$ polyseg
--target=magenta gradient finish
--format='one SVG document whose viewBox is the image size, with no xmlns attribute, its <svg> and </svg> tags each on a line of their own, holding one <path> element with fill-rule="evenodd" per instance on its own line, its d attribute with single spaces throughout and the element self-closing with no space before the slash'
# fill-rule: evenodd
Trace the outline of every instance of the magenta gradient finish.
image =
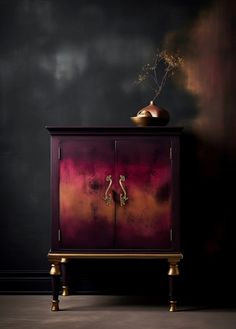
<svg viewBox="0 0 236 329">
<path fill-rule="evenodd" d="M 110 175 L 114 176 L 114 149 L 112 140 L 96 139 L 92 140 L 82 139 L 65 140 L 61 144 L 60 177 L 59 194 L 60 214 L 61 244 L 63 248 L 112 248 L 114 239 L 114 205 L 107 206 L 103 199 L 105 190 L 107 185 L 106 176 Z"/>
<path fill-rule="evenodd" d="M 61 141 L 61 158 L 59 166 L 59 212 L 61 235 L 61 248 L 91 249 L 96 248 L 104 249 L 121 248 L 146 249 L 159 248 L 166 249 L 170 248 L 171 208 L 171 171 L 170 148 L 171 142 L 170 138 L 159 137 L 158 139 L 144 138 L 123 139 L 103 138 L 88 139 L 84 138 L 72 138 Z M 120 195 L 122 191 L 119 181 L 120 175 L 126 176 L 123 185 L 127 192 L 128 200 L 124 206 L 120 206 Z M 108 175 L 112 176 L 112 185 L 109 192 L 112 196 L 112 203 L 108 206 L 104 200 L 104 195 L 109 183 L 105 180 Z"/>
<path fill-rule="evenodd" d="M 118 206 L 116 212 L 116 225 L 117 229 L 116 236 L 116 247 L 121 248 L 170 248 L 171 210 L 171 171 L 170 148 L 171 144 L 169 138 L 149 139 L 137 139 L 130 141 L 116 141 L 117 165 L 116 169 L 118 175 L 124 175 L 126 179 L 124 183 L 127 194 L 129 199 L 124 207 Z"/>
<path fill-rule="evenodd" d="M 179 145 L 182 128 L 178 127 L 83 127 L 47 127 L 51 137 L 51 193 L 52 237 L 51 252 L 88 253 L 140 253 L 159 253 L 180 252 L 179 227 Z M 127 193 L 128 199 L 122 207 L 120 203 L 120 196 L 123 192 L 119 182 L 121 174 L 126 179 L 122 183 Z M 104 199 L 105 193 L 109 183 L 106 178 L 110 174 L 112 178 L 112 184 L 108 193 L 111 194 L 111 204 L 107 205 Z"/>
</svg>

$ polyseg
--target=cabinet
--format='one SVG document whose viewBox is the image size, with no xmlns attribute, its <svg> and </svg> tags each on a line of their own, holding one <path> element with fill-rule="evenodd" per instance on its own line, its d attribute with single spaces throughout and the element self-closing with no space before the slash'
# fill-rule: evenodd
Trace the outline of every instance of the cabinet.
<svg viewBox="0 0 236 329">
<path fill-rule="evenodd" d="M 52 310 L 58 310 L 58 300 L 61 272 L 63 284 L 63 296 L 68 294 L 68 285 L 66 271 L 66 265 L 70 259 L 91 258 L 133 258 L 166 259 L 169 263 L 170 295 L 170 310 L 175 311 L 176 301 L 173 286 L 175 278 L 179 273 L 178 268 L 178 263 L 182 257 L 179 248 L 179 139 L 181 128 L 155 128 L 151 127 L 141 128 L 136 127 L 128 128 L 72 128 L 47 127 L 51 137 L 51 187 L 52 231 L 51 248 L 48 258 L 52 265 L 50 273 L 52 277 L 53 293 Z"/>
</svg>

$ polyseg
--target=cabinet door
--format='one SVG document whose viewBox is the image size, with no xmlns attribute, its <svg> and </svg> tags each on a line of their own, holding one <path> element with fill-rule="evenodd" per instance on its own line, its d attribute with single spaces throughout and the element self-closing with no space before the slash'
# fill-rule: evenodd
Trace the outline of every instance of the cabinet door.
<svg viewBox="0 0 236 329">
<path fill-rule="evenodd" d="M 120 184 L 119 188 L 120 194 L 124 194 L 123 188 L 127 194 L 127 200 L 122 206 L 119 204 L 116 209 L 116 245 L 118 248 L 143 249 L 167 249 L 171 247 L 170 235 L 171 225 L 171 205 L 172 175 L 170 153 L 171 142 L 170 138 L 164 137 L 160 137 L 156 139 L 141 139 L 135 138 L 131 140 L 121 140 L 116 142 L 117 160 L 117 180 Z"/>
<path fill-rule="evenodd" d="M 114 201 L 107 205 L 109 201 L 105 202 L 104 198 L 106 190 L 110 187 L 106 195 L 112 197 L 114 170 L 114 142 L 100 138 L 93 139 L 75 138 L 69 138 L 62 141 L 60 146 L 61 150 L 61 157 L 59 167 L 59 223 L 61 235 L 60 248 L 78 249 L 83 248 L 87 249 L 100 248 L 113 248 L 114 236 Z"/>
</svg>

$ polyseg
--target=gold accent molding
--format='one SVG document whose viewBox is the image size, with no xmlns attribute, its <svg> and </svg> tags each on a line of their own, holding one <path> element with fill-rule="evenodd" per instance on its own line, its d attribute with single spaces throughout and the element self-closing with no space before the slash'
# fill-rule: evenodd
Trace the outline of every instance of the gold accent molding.
<svg viewBox="0 0 236 329">
<path fill-rule="evenodd" d="M 54 263 L 56 262 L 60 262 L 62 258 L 66 258 L 67 260 L 72 259 L 167 259 L 169 263 L 173 264 L 177 264 L 183 257 L 184 256 L 180 253 L 149 253 L 151 252 L 143 253 L 145 252 L 139 253 L 135 252 L 131 253 L 101 253 L 85 253 L 87 252 L 79 253 L 68 253 L 60 252 L 62 253 L 54 252 L 49 252 L 48 255 L 48 260 Z"/>
<path fill-rule="evenodd" d="M 172 312 L 176 312 L 176 306 L 177 302 L 175 301 L 170 301 L 170 306 L 169 311 Z"/>
<path fill-rule="evenodd" d="M 59 263 L 52 263 L 50 273 L 50 275 L 55 276 L 53 275 L 57 276 L 55 275 L 61 275 Z"/>
</svg>

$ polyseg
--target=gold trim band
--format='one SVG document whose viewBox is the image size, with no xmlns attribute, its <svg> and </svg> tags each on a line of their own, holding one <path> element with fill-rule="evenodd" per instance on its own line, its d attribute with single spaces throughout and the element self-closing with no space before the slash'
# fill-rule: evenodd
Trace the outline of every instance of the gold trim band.
<svg viewBox="0 0 236 329">
<path fill-rule="evenodd" d="M 91 258 L 102 259 L 166 259 L 171 263 L 176 263 L 180 261 L 183 257 L 184 256 L 180 253 L 57 253 L 49 252 L 48 255 L 48 259 L 52 261 L 56 261 L 60 262 L 62 258 L 73 259 L 87 259 Z"/>
</svg>

